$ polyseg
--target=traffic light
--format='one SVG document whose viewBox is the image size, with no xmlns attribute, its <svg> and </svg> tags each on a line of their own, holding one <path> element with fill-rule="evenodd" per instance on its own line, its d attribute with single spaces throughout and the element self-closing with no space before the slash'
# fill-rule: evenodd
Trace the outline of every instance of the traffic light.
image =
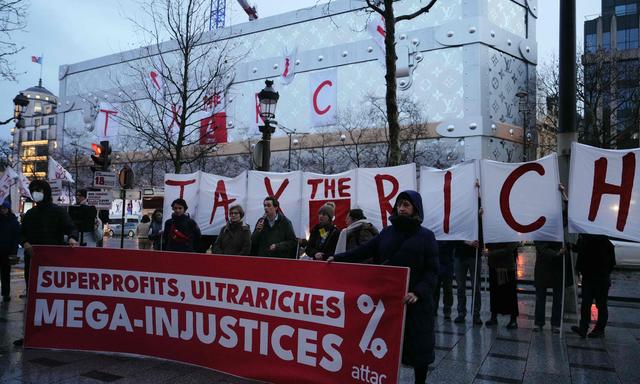
<svg viewBox="0 0 640 384">
<path fill-rule="evenodd" d="M 92 171 L 108 171 L 111 164 L 110 156 L 112 152 L 112 150 L 109 144 L 109 141 L 102 141 L 98 144 L 93 143 L 91 146 L 94 153 L 91 157 L 95 165 L 91 167 Z"/>
</svg>

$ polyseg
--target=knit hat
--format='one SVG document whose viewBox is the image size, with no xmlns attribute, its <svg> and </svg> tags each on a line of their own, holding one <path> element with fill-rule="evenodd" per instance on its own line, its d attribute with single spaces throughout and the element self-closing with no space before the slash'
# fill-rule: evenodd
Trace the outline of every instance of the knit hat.
<svg viewBox="0 0 640 384">
<path fill-rule="evenodd" d="M 331 202 L 328 202 L 325 204 L 319 209 L 318 214 L 322 214 L 327 216 L 331 219 L 335 218 L 334 217 L 335 211 L 335 203 Z"/>
</svg>

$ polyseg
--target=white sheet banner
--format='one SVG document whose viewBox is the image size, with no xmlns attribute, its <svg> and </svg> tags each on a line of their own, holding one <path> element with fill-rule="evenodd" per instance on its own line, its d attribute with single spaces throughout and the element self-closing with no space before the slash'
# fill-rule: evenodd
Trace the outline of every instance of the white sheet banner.
<svg viewBox="0 0 640 384">
<path fill-rule="evenodd" d="M 264 215 L 263 200 L 268 196 L 274 196 L 280 202 L 280 208 L 284 214 L 292 223 L 295 232 L 298 237 L 304 237 L 306 226 L 302 226 L 300 208 L 302 204 L 301 194 L 302 182 L 302 172 L 298 171 L 286 173 L 265 172 L 257 171 L 248 171 L 247 196 L 246 222 L 250 225 L 252 229 L 255 228 L 255 223 Z"/>
<path fill-rule="evenodd" d="M 118 109 L 116 105 L 106 102 L 100 102 L 97 116 L 95 122 L 95 132 L 99 141 L 107 140 L 115 142 L 118 136 L 121 125 L 119 118 L 120 111 Z"/>
<path fill-rule="evenodd" d="M 573 233 L 582 233 L 603 234 L 636 241 L 640 241 L 640 189 L 637 185 L 640 181 L 640 171 L 637 164 L 640 153 L 640 149 L 626 150 L 606 150 L 574 143 L 572 149 L 569 196 L 569 231 Z"/>
<path fill-rule="evenodd" d="M 285 51 L 282 63 L 282 72 L 280 78 L 281 84 L 286 85 L 290 84 L 294 79 L 296 71 L 296 63 L 295 65 L 297 54 L 298 48 L 296 45 L 291 51 L 287 50 Z"/>
<path fill-rule="evenodd" d="M 56 160 L 49 156 L 48 167 L 48 180 L 65 180 L 70 182 L 74 182 L 74 180 L 70 173 L 60 164 Z"/>
<path fill-rule="evenodd" d="M 475 160 L 444 170 L 428 167 L 420 167 L 420 193 L 422 197 L 424 216 L 423 226 L 433 231 L 438 240 L 466 240 L 470 241 L 478 239 L 478 191 L 476 185 L 477 176 Z"/>
<path fill-rule="evenodd" d="M 163 220 L 165 221 L 170 218 L 172 213 L 171 204 L 176 198 L 182 198 L 187 202 L 188 208 L 187 212 L 191 218 L 197 218 L 200 184 L 201 171 L 189 174 L 165 174 L 164 181 L 164 193 L 163 216 Z"/>
<path fill-rule="evenodd" d="M 361 208 L 366 216 L 379 230 L 391 224 L 387 219 L 391 214 L 397 195 L 404 190 L 416 190 L 416 172 L 415 163 L 393 167 L 379 168 L 357 168 L 356 199 L 358 206 L 353 208 Z"/>
<path fill-rule="evenodd" d="M 0 203 L 2 203 L 6 197 L 10 194 L 11 187 L 13 184 L 15 179 L 18 178 L 18 174 L 12 168 L 7 166 L 2 177 L 0 177 Z"/>
<path fill-rule="evenodd" d="M 310 123 L 312 127 L 326 126 L 336 124 L 337 108 L 337 68 L 316 72 L 309 74 L 310 110 Z"/>
<path fill-rule="evenodd" d="M 557 156 L 553 154 L 536 161 L 524 163 L 505 163 L 487 160 L 481 160 L 481 189 L 483 213 L 482 217 L 484 242 L 489 243 L 531 240 L 562 241 L 563 235 L 561 194 L 558 188 L 559 182 Z"/>
<path fill-rule="evenodd" d="M 21 196 L 28 197 L 29 199 L 33 199 L 32 198 L 31 194 L 29 190 L 29 185 L 30 183 L 26 176 L 21 172 L 19 174 L 19 183 L 18 181 L 19 191 L 21 195 Z"/>
<path fill-rule="evenodd" d="M 225 225 L 229 218 L 229 207 L 239 204 L 246 211 L 247 171 L 233 178 L 224 177 L 206 173 L 201 173 L 199 186 L 198 211 L 197 215 L 195 219 L 204 235 L 218 235 L 221 228 Z M 254 223 L 247 223 L 253 227 Z"/>
<path fill-rule="evenodd" d="M 354 208 L 356 195 L 355 191 L 356 185 L 356 170 L 352 170 L 342 173 L 329 175 L 307 172 L 303 173 L 302 196 L 302 222 L 309 232 L 318 222 L 318 209 L 328 202 L 333 202 L 335 205 L 335 211 L 334 224 L 341 229 L 346 227 L 345 219 L 350 209 Z"/>
</svg>

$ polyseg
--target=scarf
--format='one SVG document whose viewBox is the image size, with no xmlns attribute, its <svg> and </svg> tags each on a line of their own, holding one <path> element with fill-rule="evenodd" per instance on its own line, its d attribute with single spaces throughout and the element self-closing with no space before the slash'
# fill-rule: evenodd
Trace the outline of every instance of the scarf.
<svg viewBox="0 0 640 384">
<path fill-rule="evenodd" d="M 343 253 L 346 252 L 346 247 L 348 234 L 351 233 L 365 224 L 370 222 L 366 219 L 363 219 L 356 221 L 340 232 L 337 244 L 335 251 L 335 254 Z"/>
</svg>

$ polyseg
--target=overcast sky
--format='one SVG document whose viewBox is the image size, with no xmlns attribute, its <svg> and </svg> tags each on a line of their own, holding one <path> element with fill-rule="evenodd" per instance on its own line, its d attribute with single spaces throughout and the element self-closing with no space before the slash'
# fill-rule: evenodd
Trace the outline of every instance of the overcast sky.
<svg viewBox="0 0 640 384">
<path fill-rule="evenodd" d="M 30 0 L 30 4 L 26 31 L 14 33 L 14 41 L 26 48 L 12 58 L 21 73 L 17 82 L 0 82 L 0 121 L 12 115 L 13 106 L 12 99 L 21 90 L 37 85 L 40 74 L 40 66 L 31 62 L 31 56 L 43 56 L 43 85 L 57 96 L 59 85 L 57 77 L 59 65 L 74 63 L 134 48 L 139 46 L 135 28 L 126 16 L 134 16 L 137 11 L 137 2 L 132 0 Z M 539 62 L 545 62 L 558 53 L 558 38 L 559 0 L 538 0 L 539 16 L 537 23 L 537 34 Z M 319 0 L 249 0 L 251 4 L 256 4 L 260 17 L 266 17 L 301 8 L 316 5 Z M 578 0 L 577 5 L 577 41 L 581 46 L 584 17 L 600 14 L 600 0 Z M 240 23 L 248 20 L 235 0 L 227 0 L 227 25 Z M 8 138 L 10 125 L 0 126 L 0 138 Z"/>
</svg>

